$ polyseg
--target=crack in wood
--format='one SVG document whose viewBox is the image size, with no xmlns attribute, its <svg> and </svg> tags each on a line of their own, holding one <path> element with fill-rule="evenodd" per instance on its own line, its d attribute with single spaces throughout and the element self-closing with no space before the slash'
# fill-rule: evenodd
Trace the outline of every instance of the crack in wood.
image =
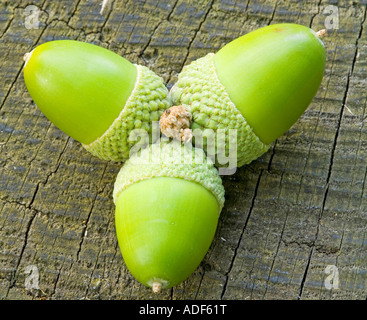
<svg viewBox="0 0 367 320">
<path fill-rule="evenodd" d="M 196 30 L 194 30 L 194 34 L 189 43 L 187 48 L 187 52 L 184 58 L 180 69 L 183 69 L 188 59 L 192 45 L 198 34 L 203 24 L 206 20 L 209 14 L 209 13 L 212 9 L 213 8 L 214 0 L 212 0 L 209 5 L 209 7 L 205 14 L 204 13 L 204 18 L 200 21 Z"/>
<path fill-rule="evenodd" d="M 176 0 L 174 4 L 171 8 L 170 12 L 168 14 L 165 19 L 161 20 L 155 27 L 152 32 L 148 41 L 139 54 L 138 57 L 142 59 L 146 62 L 147 62 L 144 58 L 144 54 L 147 49 L 150 45 L 152 40 L 156 33 L 159 27 L 166 21 L 170 22 L 170 17 L 171 19 L 172 14 L 176 7 L 179 1 L 180 0 Z"/>
<path fill-rule="evenodd" d="M 99 192 L 96 192 L 96 193 L 93 199 L 92 204 L 86 219 L 85 222 L 84 227 L 82 232 L 82 236 L 79 245 L 79 247 L 76 254 L 76 261 L 79 261 L 79 257 L 84 240 L 87 233 L 88 221 L 89 223 L 90 218 L 94 208 Z M 99 183 L 100 184 L 106 171 L 107 165 L 108 164 L 106 164 L 100 178 Z"/>
<path fill-rule="evenodd" d="M 326 204 L 327 198 L 329 192 L 330 180 L 334 163 L 334 158 L 340 131 L 341 124 L 345 107 L 346 102 L 348 95 L 350 83 L 350 80 L 354 70 L 354 66 L 357 60 L 358 52 L 358 47 L 363 31 L 363 26 L 366 20 L 367 8 L 365 8 L 360 30 L 358 34 L 357 38 L 355 42 L 355 51 L 352 62 L 350 70 L 347 77 L 346 83 L 346 87 L 342 101 L 341 107 L 337 123 L 336 132 L 335 134 L 330 157 L 329 166 L 326 181 L 324 194 L 317 225 L 315 237 L 313 242 L 313 246 L 310 251 L 310 252 L 306 266 L 302 279 L 298 296 L 298 299 L 301 299 L 312 257 L 319 234 L 320 224 Z"/>
<path fill-rule="evenodd" d="M 275 262 L 279 252 L 280 246 L 283 240 L 283 236 L 287 222 L 289 213 L 289 210 L 286 211 L 286 212 L 284 221 L 282 227 L 281 233 L 279 237 L 279 240 L 276 247 L 274 257 L 271 264 L 270 269 L 267 280 L 266 281 L 265 291 L 263 295 L 264 299 L 266 297 L 267 291 L 268 289 L 271 276 L 272 273 L 274 269 Z"/>
<path fill-rule="evenodd" d="M 11 277 L 7 291 L 5 295 L 5 298 L 7 298 L 10 291 L 15 285 L 16 283 L 16 277 L 25 249 L 27 245 L 29 233 L 31 228 L 31 226 L 37 214 L 37 211 L 33 210 L 32 209 L 32 213 L 27 224 L 26 230 L 25 233 L 23 245 L 20 252 L 17 262 L 13 271 L 11 275 Z M 37 187 L 33 197 L 34 199 L 38 191 Z"/>
<path fill-rule="evenodd" d="M 263 173 L 263 168 L 259 173 L 258 177 L 251 202 L 251 203 L 247 217 L 239 237 L 239 239 L 233 253 L 229 268 L 225 275 L 225 283 L 224 283 L 221 295 L 222 300 L 224 296 L 227 288 L 229 277 L 229 275 L 234 265 L 234 262 L 237 256 L 237 252 L 239 248 L 246 228 L 251 215 L 254 207 L 255 206 L 255 202 L 257 195 L 260 183 Z"/>
<path fill-rule="evenodd" d="M 95 206 L 98 196 L 101 192 L 96 192 L 92 201 L 92 202 L 91 206 L 84 223 L 84 226 L 81 232 L 81 237 L 80 239 L 78 248 L 76 252 L 76 259 L 73 261 L 69 267 L 70 270 L 73 266 L 75 262 L 76 263 L 80 261 L 80 255 L 82 248 L 84 242 L 87 235 L 88 224 L 89 222 Z M 103 171 L 97 184 L 100 185 L 106 172 L 108 166 L 107 162 L 104 167 Z M 84 296 L 85 297 L 86 297 L 93 277 L 89 277 L 89 282 L 85 291 Z M 57 289 L 57 285 L 58 281 L 56 282 L 53 290 L 53 294 L 55 293 Z M 62 271 L 62 266 L 59 271 L 58 280 Z M 99 256 L 99 252 L 96 258 L 95 263 L 96 264 Z M 91 275 L 93 274 L 94 270 L 91 270 Z"/>
<path fill-rule="evenodd" d="M 320 9 L 321 4 L 322 0 L 319 0 L 319 1 L 317 5 L 317 12 L 311 17 L 309 27 L 312 28 L 312 26 L 313 22 L 317 15 L 319 15 L 321 10 Z"/>
<path fill-rule="evenodd" d="M 269 25 L 271 24 L 274 18 L 275 14 L 276 11 L 279 3 L 279 1 L 275 1 L 277 2 L 275 4 L 270 18 L 268 24 Z"/>
<path fill-rule="evenodd" d="M 110 9 L 106 17 L 106 18 L 100 27 L 99 32 L 99 34 L 102 34 L 102 32 L 106 25 L 110 17 L 113 10 L 113 9 L 115 2 L 116 1 L 112 1 L 110 4 Z"/>
<path fill-rule="evenodd" d="M 25 233 L 24 242 L 20 252 L 19 256 L 15 269 L 12 274 L 12 278 L 11 278 L 6 296 L 7 297 L 11 288 L 15 287 L 16 283 L 16 275 L 18 272 L 19 267 L 26 247 L 28 242 L 28 238 L 34 219 L 34 218 L 41 212 L 33 208 L 33 204 L 35 200 L 39 190 L 41 182 L 39 182 L 36 186 L 35 190 L 31 199 L 30 203 L 27 205 L 17 202 L 16 203 L 30 210 L 31 210 L 32 214 L 28 222 Z M 48 174 L 44 183 L 42 184 L 46 185 L 50 176 L 56 173 L 60 165 L 61 161 L 61 157 L 64 152 L 66 148 L 67 142 L 66 143 L 58 159 L 58 163 L 55 170 L 54 170 Z M 12 201 L 4 201 L 9 203 Z"/>
</svg>

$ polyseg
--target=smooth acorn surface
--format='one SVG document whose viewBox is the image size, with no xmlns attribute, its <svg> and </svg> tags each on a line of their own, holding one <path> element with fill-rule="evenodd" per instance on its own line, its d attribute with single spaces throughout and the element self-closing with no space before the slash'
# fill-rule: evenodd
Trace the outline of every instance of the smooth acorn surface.
<svg viewBox="0 0 367 320">
<path fill-rule="evenodd" d="M 220 210 L 216 199 L 212 193 L 197 183 L 178 178 L 166 177 L 158 177 L 138 182 L 130 186 L 119 195 L 116 204 L 116 228 L 119 245 L 125 262 L 132 275 L 140 282 L 149 287 L 153 287 L 157 284 L 163 288 L 172 287 L 186 279 L 198 266 L 204 257 L 213 239 L 217 225 Z"/>
<path fill-rule="evenodd" d="M 287 131 L 303 113 L 315 95 L 321 83 L 325 66 L 325 49 L 322 42 L 313 30 L 307 27 L 296 24 L 276 24 L 258 29 L 232 41 L 226 45 L 215 54 L 214 60 L 217 76 L 226 89 L 231 99 L 262 142 L 269 144 Z"/>
<path fill-rule="evenodd" d="M 67 134 L 81 143 L 88 144 L 102 135 L 110 126 L 122 110 L 134 87 L 137 74 L 136 66 L 114 52 L 92 44 L 71 40 L 57 40 L 42 44 L 28 54 L 24 70 L 24 77 L 27 88 L 33 100 L 50 121 Z"/>
</svg>

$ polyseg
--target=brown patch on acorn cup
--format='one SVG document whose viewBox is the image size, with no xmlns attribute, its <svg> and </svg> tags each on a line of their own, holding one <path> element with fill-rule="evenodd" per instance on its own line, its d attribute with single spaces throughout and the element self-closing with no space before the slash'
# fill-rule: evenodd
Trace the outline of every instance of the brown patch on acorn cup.
<svg viewBox="0 0 367 320">
<path fill-rule="evenodd" d="M 192 117 L 191 113 L 184 106 L 180 105 L 181 106 L 175 106 L 171 107 L 164 112 L 161 117 L 159 123 L 161 132 L 166 136 L 181 141 L 185 143 L 191 141 L 192 137 L 192 132 L 190 128 Z"/>
</svg>

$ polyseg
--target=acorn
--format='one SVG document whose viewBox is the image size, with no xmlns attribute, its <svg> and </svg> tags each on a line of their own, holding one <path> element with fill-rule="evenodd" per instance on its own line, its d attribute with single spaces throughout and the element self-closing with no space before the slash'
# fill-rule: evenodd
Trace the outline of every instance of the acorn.
<svg viewBox="0 0 367 320">
<path fill-rule="evenodd" d="M 195 128 L 198 133 L 212 130 L 216 135 L 221 129 L 225 135 L 225 153 L 230 151 L 229 145 L 233 140 L 236 144 L 236 158 L 238 167 L 249 163 L 267 151 L 273 142 L 290 128 L 304 112 L 316 94 L 322 80 L 325 66 L 325 48 L 320 38 L 325 34 L 325 30 L 315 32 L 309 28 L 298 24 L 275 24 L 255 30 L 232 41 L 219 50 L 216 54 L 210 53 L 184 67 L 170 93 L 174 105 L 163 114 L 160 121 L 161 130 L 166 136 L 187 141 L 192 137 L 196 146 L 198 140 L 203 148 L 208 148 L 208 140 L 197 138 L 199 134 L 195 135 Z M 231 138 L 230 130 L 235 132 L 236 139 Z M 217 166 L 225 165 L 216 161 Z M 172 117 L 172 113 L 179 114 Z"/>
<path fill-rule="evenodd" d="M 114 186 L 113 197 L 115 205 L 115 224 L 119 246 L 125 263 L 130 272 L 140 283 L 152 288 L 154 292 L 177 285 L 190 276 L 200 264 L 208 250 L 213 239 L 217 226 L 219 215 L 224 204 L 224 188 L 220 177 L 211 160 L 207 158 L 203 150 L 174 140 L 152 144 L 131 156 L 123 165 L 117 176 Z"/>
<path fill-rule="evenodd" d="M 161 77 L 144 66 L 133 64 L 119 55 L 107 49 L 92 44 L 71 40 L 57 40 L 44 43 L 25 55 L 24 78 L 28 90 L 35 103 L 50 121 L 67 134 L 79 142 L 94 155 L 104 160 L 125 161 L 129 156 L 131 148 L 138 143 L 145 144 L 154 141 L 153 127 L 152 122 L 158 121 L 164 110 L 171 106 L 170 97 Z M 139 134 L 142 130 L 147 133 L 145 137 Z"/>
</svg>

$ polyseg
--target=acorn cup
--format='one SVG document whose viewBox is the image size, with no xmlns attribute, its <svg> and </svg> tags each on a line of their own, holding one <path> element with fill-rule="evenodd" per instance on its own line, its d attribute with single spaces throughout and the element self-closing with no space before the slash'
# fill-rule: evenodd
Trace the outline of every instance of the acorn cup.
<svg viewBox="0 0 367 320">
<path fill-rule="evenodd" d="M 224 204 L 224 190 L 221 179 L 211 160 L 207 158 L 202 149 L 193 148 L 174 140 L 170 142 L 162 142 L 151 145 L 133 155 L 125 162 L 117 176 L 114 187 L 113 197 L 116 208 L 115 215 L 115 222 L 118 241 L 125 263 L 131 273 L 140 283 L 152 288 L 154 292 L 158 292 L 162 289 L 174 286 L 185 280 L 199 265 L 209 248 L 215 233 L 220 212 Z"/>
<path fill-rule="evenodd" d="M 217 148 L 209 149 L 210 140 L 205 139 L 205 131 L 211 131 L 215 134 L 221 130 L 225 132 L 225 152 L 229 152 L 231 143 L 236 141 L 236 160 L 239 167 L 249 163 L 267 151 L 272 142 L 287 131 L 303 113 L 317 92 L 321 82 L 325 66 L 325 48 L 320 38 L 327 32 L 323 29 L 317 33 L 307 27 L 295 24 L 277 24 L 255 30 L 227 44 L 215 54 L 211 53 L 184 67 L 170 93 L 174 106 L 166 110 L 160 120 L 161 130 L 166 136 L 188 141 L 192 138 L 195 145 L 203 147 L 211 157 L 218 149 L 219 141 L 215 142 Z M 216 159 L 216 166 L 225 166 Z M 236 138 L 231 137 L 230 130 L 235 132 Z M 200 131 L 204 138 L 200 139 Z"/>
<path fill-rule="evenodd" d="M 129 158 L 130 149 L 136 144 L 154 142 L 154 136 L 152 126 L 152 121 L 158 121 L 164 110 L 171 106 L 168 91 L 160 77 L 146 67 L 134 64 L 110 50 L 92 44 L 71 40 L 57 40 L 42 44 L 29 53 L 25 54 L 24 79 L 28 90 L 33 100 L 50 121 L 67 134 L 79 142 L 94 155 L 104 160 L 123 161 Z M 142 141 L 142 134 L 137 138 L 137 132 L 145 131 L 150 141 Z"/>
</svg>

